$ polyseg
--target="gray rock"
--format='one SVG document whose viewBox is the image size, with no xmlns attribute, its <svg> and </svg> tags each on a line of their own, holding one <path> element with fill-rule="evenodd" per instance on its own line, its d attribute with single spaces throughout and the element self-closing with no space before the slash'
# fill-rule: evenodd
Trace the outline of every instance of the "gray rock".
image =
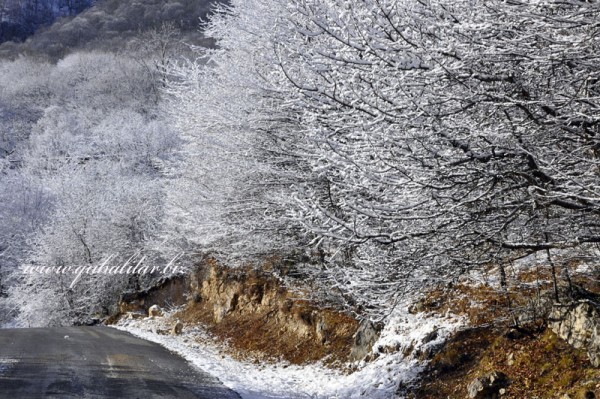
<svg viewBox="0 0 600 399">
<path fill-rule="evenodd" d="M 439 337 L 439 328 L 436 327 L 424 337 L 423 338 L 421 342 L 423 343 L 421 344 L 426 344 L 431 342 L 435 340 Z"/>
<path fill-rule="evenodd" d="M 182 332 L 183 328 L 183 324 L 181 321 L 177 320 L 175 324 L 172 327 L 170 333 L 171 331 L 171 335 L 180 335 Z"/>
<path fill-rule="evenodd" d="M 148 313 L 149 317 L 161 317 L 163 314 L 162 309 L 157 305 L 153 305 L 148 309 Z"/>
<path fill-rule="evenodd" d="M 363 320 L 360 324 L 358 329 L 354 336 L 354 340 L 350 355 L 350 361 L 356 361 L 364 359 L 371 351 L 373 346 L 379 337 L 379 335 L 381 328 L 368 320 Z"/>
<path fill-rule="evenodd" d="M 475 379 L 468 385 L 468 397 L 472 399 L 498 399 L 502 394 L 506 392 L 505 388 L 508 386 L 508 380 L 505 374 L 497 371 L 494 371 L 486 375 Z"/>
<path fill-rule="evenodd" d="M 329 331 L 329 325 L 328 327 L 326 320 L 322 317 L 318 317 L 317 315 L 317 319 L 315 325 L 315 332 L 319 341 L 324 344 L 328 341 Z"/>
<path fill-rule="evenodd" d="M 586 350 L 591 363 L 595 367 L 600 367 L 600 310 L 598 304 L 588 300 L 582 300 L 566 305 L 555 305 L 549 317 L 549 327 L 558 336 L 574 347 L 580 349 Z"/>
</svg>

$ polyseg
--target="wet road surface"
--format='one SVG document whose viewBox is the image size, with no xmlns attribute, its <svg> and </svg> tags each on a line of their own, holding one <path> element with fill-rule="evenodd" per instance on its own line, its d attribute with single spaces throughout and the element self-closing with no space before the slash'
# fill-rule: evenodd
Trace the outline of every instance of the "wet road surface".
<svg viewBox="0 0 600 399">
<path fill-rule="evenodd" d="M 164 399 L 168 398 L 201 399 L 239 399 L 238 395 L 225 387 L 215 378 L 195 368 L 183 359 L 157 344 L 137 338 L 128 333 L 105 327 L 62 327 L 39 329 L 0 329 L 0 398 L 14 399 L 59 398 L 91 398 Z"/>
</svg>

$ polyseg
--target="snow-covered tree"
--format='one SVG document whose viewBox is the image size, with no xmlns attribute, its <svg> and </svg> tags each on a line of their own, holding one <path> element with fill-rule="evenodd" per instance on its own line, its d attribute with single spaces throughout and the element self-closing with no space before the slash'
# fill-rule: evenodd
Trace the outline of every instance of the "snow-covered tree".
<svg viewBox="0 0 600 399">
<path fill-rule="evenodd" d="M 374 0 L 351 2 L 343 0 L 298 0 L 281 4 L 267 0 L 235 1 L 211 21 L 208 32 L 216 39 L 220 49 L 208 54 L 205 69 L 199 61 L 183 72 L 183 89 L 175 90 L 176 108 L 182 126 L 201 150 L 196 160 L 209 159 L 206 175 L 194 174 L 207 188 L 209 205 L 224 204 L 219 211 L 209 210 L 230 235 L 242 226 L 264 226 L 271 236 L 280 238 L 277 224 L 268 224 L 270 214 L 292 231 L 303 230 L 305 239 L 325 250 L 327 263 L 316 275 L 333 277 L 335 286 L 372 304 L 383 298 L 383 308 L 391 305 L 399 287 L 437 277 L 446 278 L 468 268 L 511 259 L 528 251 L 581 246 L 599 241 L 597 217 L 597 112 L 596 23 L 600 10 L 596 3 L 551 1 L 517 2 L 431 1 L 425 2 Z M 283 195 L 282 208 L 268 201 L 273 186 L 283 183 L 288 176 Z M 246 212 L 241 220 L 221 217 L 235 212 L 235 200 L 247 210 L 261 210 L 267 217 Z M 216 194 L 210 180 L 215 170 L 223 172 L 217 181 L 228 182 L 229 192 Z M 282 163 L 265 156 L 264 148 L 282 149 Z M 275 183 L 251 194 L 263 182 Z M 267 146 L 266 138 L 277 138 Z"/>
<path fill-rule="evenodd" d="M 174 228 L 195 245 L 199 243 L 229 259 L 251 258 L 256 255 L 275 252 L 288 252 L 305 239 L 297 226 L 284 217 L 294 202 L 293 194 L 300 179 L 307 177 L 298 175 L 306 163 L 301 155 L 292 151 L 296 144 L 292 138 L 297 123 L 285 105 L 285 94 L 277 84 L 283 76 L 269 64 L 258 63 L 256 58 L 270 53 L 272 45 L 268 35 L 257 35 L 272 27 L 282 7 L 262 0 L 240 9 L 224 7 L 220 11 L 240 13 L 239 19 L 214 17 L 207 32 L 218 39 L 219 50 L 204 50 L 195 61 L 179 64 L 170 69 L 172 80 L 169 90 L 172 114 L 186 141 L 185 152 L 187 163 L 170 193 L 169 200 Z M 211 67 L 203 68 L 207 60 Z"/>
<path fill-rule="evenodd" d="M 47 66 L 48 77 L 22 82 L 29 77 L 20 75 L 13 68 L 28 64 L 22 60 L 6 64 L 5 68 L 16 81 L 1 92 L 2 100 L 9 104 L 21 100 L 20 92 L 30 92 L 37 115 L 23 130 L 23 138 L 12 135 L 11 154 L 3 161 L 0 179 L 6 199 L 0 209 L 9 224 L 6 237 L 0 235 L 0 243 L 4 256 L 0 261 L 4 271 L 14 272 L 9 301 L 19 312 L 18 320 L 24 325 L 43 325 L 45 315 L 55 315 L 45 323 L 72 323 L 86 321 L 94 313 L 105 314 L 131 282 L 137 281 L 129 275 L 85 274 L 71 287 L 77 268 L 97 265 L 112 255 L 111 266 L 125 263 L 132 256 L 137 259 L 145 256 L 149 265 L 159 256 L 153 249 L 162 226 L 166 164 L 172 160 L 179 145 L 179 138 L 160 115 L 152 89 L 153 83 L 144 68 L 130 58 L 97 52 L 72 54 L 53 66 Z M 19 273 L 16 266 L 41 268 L 49 273 Z M 70 268 L 69 272 L 56 272 L 54 268 Z M 49 311 L 40 313 L 39 307 L 47 307 Z M 44 296 L 50 296 L 53 300 L 44 300 Z"/>
</svg>

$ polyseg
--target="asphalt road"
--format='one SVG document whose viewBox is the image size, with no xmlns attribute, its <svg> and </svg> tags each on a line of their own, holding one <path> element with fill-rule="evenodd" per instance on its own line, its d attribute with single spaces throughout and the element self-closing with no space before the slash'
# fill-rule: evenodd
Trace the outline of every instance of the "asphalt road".
<svg viewBox="0 0 600 399">
<path fill-rule="evenodd" d="M 213 399 L 240 399 L 237 394 L 223 386 L 216 378 L 196 369 L 183 359 L 158 345 L 135 337 L 128 333 L 105 327 L 66 327 L 43 329 L 10 329 L 0 330 L 0 398 L 22 398 L 26 399 L 47 398 L 101 398 L 152 399 L 156 398 Z"/>
</svg>

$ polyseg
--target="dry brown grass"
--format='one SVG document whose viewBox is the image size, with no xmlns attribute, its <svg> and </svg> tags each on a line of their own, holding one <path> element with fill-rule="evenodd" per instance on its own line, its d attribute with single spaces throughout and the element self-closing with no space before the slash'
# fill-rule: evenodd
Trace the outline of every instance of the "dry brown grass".
<svg viewBox="0 0 600 399">
<path fill-rule="evenodd" d="M 562 398 L 566 394 L 573 399 L 592 397 L 600 397 L 600 370 L 592 367 L 585 352 L 571 347 L 547 328 L 543 316 L 522 325 L 518 329 L 514 328 L 514 317 L 541 298 L 546 298 L 551 304 L 554 298 L 549 267 L 537 267 L 511 276 L 509 288 L 499 289 L 486 284 L 477 286 L 464 283 L 431 291 L 421 302 L 418 310 L 440 313 L 450 312 L 466 316 L 471 327 L 458 332 L 431 360 L 420 386 L 412 392 L 412 398 L 447 399 L 467 398 L 467 385 L 475 378 L 494 371 L 500 371 L 508 376 L 510 383 L 506 394 L 501 398 L 512 399 L 535 398 Z M 573 283 L 591 293 L 600 293 L 600 282 L 587 275 L 574 273 L 575 265 L 571 265 L 570 270 Z M 561 281 L 561 295 L 565 295 L 565 282 Z"/>
<path fill-rule="evenodd" d="M 580 397 L 583 392 L 594 392 L 597 398 L 600 394 L 600 370 L 592 367 L 585 353 L 571 347 L 547 329 L 525 333 L 492 328 L 462 330 L 433 358 L 420 387 L 413 394 L 413 398 L 448 399 L 467 398 L 467 386 L 475 378 L 493 371 L 501 371 L 509 377 L 510 385 L 504 398 L 509 399 L 538 398 L 562 398 L 566 393 L 573 399 Z"/>
<path fill-rule="evenodd" d="M 357 321 L 346 315 L 330 310 L 320 310 L 331 323 L 335 323 L 339 326 L 346 326 L 345 333 L 338 334 L 328 337 L 328 342 L 323 344 L 312 334 L 305 337 L 301 337 L 286 328 L 285 323 L 279 322 L 268 314 L 257 314 L 253 317 L 233 314 L 227 316 L 219 323 L 215 325 L 212 310 L 203 303 L 190 305 L 174 316 L 188 324 L 199 324 L 203 326 L 221 342 L 226 342 L 230 349 L 232 354 L 239 358 L 248 358 L 264 360 L 284 360 L 294 364 L 301 364 L 318 361 L 326 358 L 328 364 L 339 364 L 347 359 L 352 342 L 352 337 L 357 327 Z M 302 315 L 302 305 L 295 303 L 289 311 Z"/>
</svg>

